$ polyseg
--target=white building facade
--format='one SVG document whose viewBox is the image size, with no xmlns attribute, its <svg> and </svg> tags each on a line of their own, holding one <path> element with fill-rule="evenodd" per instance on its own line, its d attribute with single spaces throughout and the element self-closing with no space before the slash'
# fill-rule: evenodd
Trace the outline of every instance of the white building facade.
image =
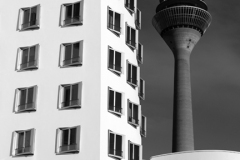
<svg viewBox="0 0 240 160">
<path fill-rule="evenodd" d="M 65 160 L 69 159 L 102 160 L 120 159 L 131 160 L 142 160 L 142 138 L 146 136 L 146 117 L 142 115 L 140 101 L 145 99 L 145 82 L 140 76 L 140 66 L 143 62 L 143 47 L 139 40 L 139 32 L 141 28 L 141 12 L 137 7 L 137 0 L 26 0 L 0 1 L 0 53 L 2 57 L 0 61 L 0 89 L 0 125 L 2 129 L 0 133 L 0 160 L 9 160 L 14 158 L 34 160 L 52 159 Z"/>
</svg>

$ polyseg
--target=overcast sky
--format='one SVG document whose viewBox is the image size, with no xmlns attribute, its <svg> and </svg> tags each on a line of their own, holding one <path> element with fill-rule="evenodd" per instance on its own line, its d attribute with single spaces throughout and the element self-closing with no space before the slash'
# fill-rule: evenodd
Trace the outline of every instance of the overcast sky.
<svg viewBox="0 0 240 160">
<path fill-rule="evenodd" d="M 208 5 L 213 20 L 208 30 L 198 43 L 194 49 L 191 56 L 191 72 L 192 94 L 195 141 L 195 150 L 207 150 L 211 149 L 240 151 L 240 0 L 205 0 Z M 143 138 L 143 157 L 147 160 L 152 156 L 171 152 L 172 134 L 172 125 L 174 62 L 174 57 L 170 50 L 157 32 L 153 27 L 151 21 L 155 13 L 155 10 L 160 1 L 156 0 L 138 0 L 138 7 L 142 12 L 142 29 L 140 32 L 140 41 L 144 46 L 144 63 L 141 67 L 141 77 L 146 80 L 146 100 L 141 102 L 143 113 L 148 117 L 147 130 L 147 138 Z"/>
</svg>

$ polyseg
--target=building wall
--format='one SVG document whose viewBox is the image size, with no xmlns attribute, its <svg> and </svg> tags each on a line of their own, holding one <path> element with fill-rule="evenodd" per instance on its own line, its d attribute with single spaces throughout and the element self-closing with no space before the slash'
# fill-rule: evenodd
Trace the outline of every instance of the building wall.
<svg viewBox="0 0 240 160">
<path fill-rule="evenodd" d="M 2 57 L 0 59 L 0 72 L 1 76 L 0 81 L 0 125 L 2 129 L 0 133 L 1 150 L 0 158 L 5 160 L 12 159 L 11 153 L 12 133 L 17 130 L 23 130 L 32 128 L 36 128 L 34 156 L 24 157 L 17 157 L 20 159 L 39 160 L 44 159 L 56 159 L 60 160 L 67 159 L 107 160 L 113 159 L 108 156 L 108 130 L 124 135 L 125 147 L 124 151 L 125 159 L 128 159 L 128 140 L 140 145 L 141 139 L 139 127 L 135 128 L 128 123 L 127 118 L 127 98 L 139 105 L 138 88 L 134 89 L 126 82 L 126 60 L 128 60 L 133 64 L 137 65 L 136 55 L 136 51 L 132 51 L 125 43 L 125 21 L 135 29 L 134 18 L 134 13 L 132 16 L 124 6 L 125 1 L 119 0 L 84 0 L 84 9 L 83 26 L 67 27 L 63 28 L 59 26 L 60 12 L 60 8 L 62 4 L 75 2 L 78 0 L 25 0 L 23 1 L 15 0 L 13 1 L 0 1 L 0 53 Z M 80 154 L 56 155 L 55 151 L 56 139 L 56 129 L 62 127 L 71 127 L 81 125 Z M 60 84 L 72 84 L 70 83 L 82 82 L 83 87 L 82 92 L 82 105 L 81 109 L 69 110 L 58 110 L 58 96 Z M 13 113 L 14 103 L 15 89 L 28 86 L 38 85 L 37 106 L 37 111 L 26 113 Z M 83 65 L 79 67 L 59 68 L 60 43 L 75 42 L 83 39 Z M 39 61 L 39 67 L 37 70 L 20 72 L 15 71 L 17 52 L 18 47 L 30 46 L 35 44 L 40 44 Z M 40 19 L 40 29 L 32 31 L 17 31 L 17 25 L 19 9 L 41 4 Z M 108 112 L 108 87 L 123 93 L 124 102 L 123 107 L 123 114 L 120 118 Z M 123 74 L 119 77 L 114 74 L 107 69 L 108 59 L 108 45 L 121 52 L 123 56 Z M 107 29 L 107 6 L 122 14 L 122 32 L 119 38 Z"/>
<path fill-rule="evenodd" d="M 239 160 L 240 158 L 240 153 L 238 152 L 230 151 L 212 150 L 205 150 L 201 151 L 201 150 L 199 151 L 179 152 L 169 154 L 165 154 L 151 157 L 150 159 L 153 160 Z"/>
</svg>

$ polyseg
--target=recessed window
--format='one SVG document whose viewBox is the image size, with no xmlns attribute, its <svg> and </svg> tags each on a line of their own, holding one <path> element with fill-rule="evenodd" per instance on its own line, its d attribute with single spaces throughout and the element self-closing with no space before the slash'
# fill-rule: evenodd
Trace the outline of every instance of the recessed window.
<svg viewBox="0 0 240 160">
<path fill-rule="evenodd" d="M 81 108 L 81 103 L 82 87 L 82 82 L 78 83 L 70 84 L 65 84 L 60 86 L 60 104 L 59 108 L 62 109 L 68 109 Z"/>
<path fill-rule="evenodd" d="M 118 13 L 114 11 L 110 8 L 108 6 L 108 29 L 119 35 L 121 32 L 121 14 Z"/>
<path fill-rule="evenodd" d="M 59 25 L 64 26 L 73 26 L 82 25 L 83 23 L 83 0 L 73 3 L 69 3 L 65 4 L 62 5 L 61 14 L 61 24 Z"/>
<path fill-rule="evenodd" d="M 14 135 L 13 144 L 12 156 L 22 156 L 33 155 L 34 153 L 34 139 L 35 129 L 31 129 L 27 130 L 22 130 L 16 131 L 12 134 Z"/>
<path fill-rule="evenodd" d="M 133 143 L 134 142 L 129 141 L 129 160 L 142 160 L 141 146 Z"/>
<path fill-rule="evenodd" d="M 40 26 L 39 25 L 40 9 L 40 5 L 38 5 L 31 7 L 21 8 L 19 12 L 19 17 L 18 30 L 28 30 L 39 29 Z"/>
<path fill-rule="evenodd" d="M 138 76 L 139 72 L 138 74 L 139 70 L 138 67 L 132 64 L 127 61 L 127 83 L 128 83 L 133 87 L 137 87 L 138 85 Z"/>
<path fill-rule="evenodd" d="M 145 100 L 145 81 L 144 80 L 140 78 L 140 82 L 139 91 L 139 95 L 140 99 Z"/>
<path fill-rule="evenodd" d="M 15 112 L 25 112 L 36 111 L 36 104 L 37 90 L 37 86 L 34 86 L 30 87 L 20 88 L 16 89 L 15 110 Z"/>
<path fill-rule="evenodd" d="M 81 66 L 82 65 L 83 45 L 83 41 L 79 41 L 77 42 L 69 43 L 65 43 L 61 45 L 61 59 L 60 66 L 63 67 L 77 66 Z"/>
<path fill-rule="evenodd" d="M 20 47 L 18 50 L 17 63 L 16 70 L 21 71 L 31 70 L 38 69 L 38 60 L 39 46 L 37 43 L 36 45 L 24 47 Z"/>
<path fill-rule="evenodd" d="M 135 24 L 137 29 L 140 30 L 141 28 L 141 12 L 138 8 L 135 15 Z"/>
<path fill-rule="evenodd" d="M 138 43 L 137 56 L 138 63 L 143 64 L 143 45 L 140 43 Z"/>
<path fill-rule="evenodd" d="M 128 101 L 128 122 L 132 125 L 136 127 L 137 126 L 139 126 L 140 122 L 139 124 L 140 116 L 140 105 L 138 105 L 134 103 L 129 100 Z"/>
<path fill-rule="evenodd" d="M 109 54 L 109 59 L 108 66 L 109 70 L 117 74 L 118 75 L 120 75 L 122 73 L 121 54 L 120 52 L 116 51 L 110 47 L 109 48 L 108 50 Z"/>
<path fill-rule="evenodd" d="M 115 133 L 111 131 L 109 131 L 109 150 L 108 152 L 109 156 L 120 159 L 123 158 L 124 158 L 123 149 L 124 144 L 123 143 L 123 136 L 119 134 Z"/>
<path fill-rule="evenodd" d="M 146 131 L 147 129 L 147 120 L 146 116 L 142 115 L 141 117 L 141 121 L 140 132 L 143 137 L 146 137 L 147 133 Z"/>
<path fill-rule="evenodd" d="M 74 127 L 69 127 L 59 128 L 57 131 L 57 145 L 56 152 L 57 154 L 72 153 L 79 153 L 80 133 L 80 126 L 76 126 Z"/>
<path fill-rule="evenodd" d="M 126 24 L 126 44 L 132 49 L 136 49 L 137 45 L 136 44 L 137 35 L 137 31 L 133 28 Z"/>
<path fill-rule="evenodd" d="M 125 7 L 132 13 L 136 12 L 135 11 L 135 0 L 125 0 Z"/>
<path fill-rule="evenodd" d="M 109 97 L 108 102 L 109 100 L 108 107 L 109 112 L 113 113 L 117 115 L 121 115 L 122 113 L 122 93 L 112 90 L 114 89 L 109 88 Z"/>
</svg>

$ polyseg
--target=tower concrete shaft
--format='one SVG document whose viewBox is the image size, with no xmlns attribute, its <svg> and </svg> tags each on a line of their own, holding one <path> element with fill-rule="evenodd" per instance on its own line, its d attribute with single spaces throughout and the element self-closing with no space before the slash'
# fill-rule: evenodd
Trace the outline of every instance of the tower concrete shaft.
<svg viewBox="0 0 240 160">
<path fill-rule="evenodd" d="M 173 127 L 173 138 L 172 151 L 174 152 L 194 150 L 193 118 L 192 113 L 191 85 L 190 74 L 190 56 L 193 49 L 210 24 L 211 20 L 211 15 L 207 11 L 207 6 L 203 0 L 160 0 L 160 3 L 156 11 L 157 12 L 153 19 L 153 25 L 173 52 L 175 60 L 174 88 L 174 92 Z"/>
</svg>

